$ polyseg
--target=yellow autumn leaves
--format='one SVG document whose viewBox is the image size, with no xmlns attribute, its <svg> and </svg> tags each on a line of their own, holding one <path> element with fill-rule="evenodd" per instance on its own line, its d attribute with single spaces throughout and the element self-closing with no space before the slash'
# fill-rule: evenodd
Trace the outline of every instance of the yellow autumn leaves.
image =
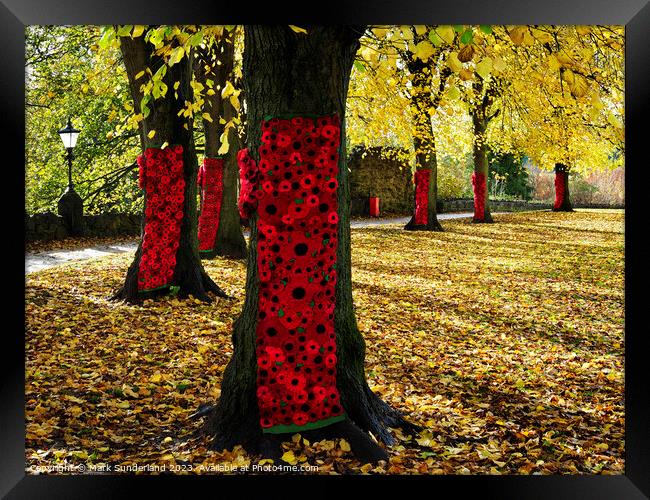
<svg viewBox="0 0 650 500">
<path fill-rule="evenodd" d="M 497 225 L 475 225 L 467 220 L 445 221 L 445 233 L 408 233 L 395 226 L 352 229 L 353 294 L 358 324 L 366 343 L 366 372 L 370 389 L 424 430 L 412 437 L 398 430 L 392 431 L 397 443 L 388 449 L 389 462 L 373 466 L 357 462 L 349 451 L 351 444 L 336 438 L 312 443 L 297 435 L 283 445 L 281 456 L 289 464 L 314 467 L 309 474 L 495 474 L 622 473 L 624 465 L 624 213 L 616 210 L 581 210 L 568 214 L 541 212 L 496 215 Z M 111 303 L 106 297 L 120 284 L 133 256 L 128 253 L 61 266 L 29 275 L 26 284 L 25 378 L 26 466 L 59 464 L 160 464 L 167 463 L 243 467 L 255 460 L 241 449 L 211 451 L 209 439 L 194 436 L 203 422 L 188 417 L 202 404 L 218 400 L 223 373 L 232 353 L 232 324 L 242 308 L 246 271 L 243 262 L 220 258 L 205 262 L 206 271 L 236 300 L 205 304 L 165 297 L 136 306 Z"/>
</svg>

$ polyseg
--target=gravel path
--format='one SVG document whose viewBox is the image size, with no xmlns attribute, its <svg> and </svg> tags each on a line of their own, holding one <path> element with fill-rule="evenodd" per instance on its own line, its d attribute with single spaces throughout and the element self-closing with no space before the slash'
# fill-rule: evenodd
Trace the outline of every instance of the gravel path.
<svg viewBox="0 0 650 500">
<path fill-rule="evenodd" d="M 125 244 L 115 244 L 103 245 L 77 250 L 56 250 L 40 252 L 25 253 L 25 275 L 38 271 L 71 262 L 100 257 L 108 255 L 135 251 L 137 248 L 137 243 L 129 243 Z M 350 224 L 351 228 L 363 228 L 394 224 L 405 224 L 409 221 L 410 217 L 399 217 L 395 218 L 353 220 Z M 473 212 L 463 212 L 461 213 L 455 213 L 439 214 L 437 219 L 444 220 L 471 217 Z M 247 229 L 244 234 L 248 235 Z"/>
</svg>

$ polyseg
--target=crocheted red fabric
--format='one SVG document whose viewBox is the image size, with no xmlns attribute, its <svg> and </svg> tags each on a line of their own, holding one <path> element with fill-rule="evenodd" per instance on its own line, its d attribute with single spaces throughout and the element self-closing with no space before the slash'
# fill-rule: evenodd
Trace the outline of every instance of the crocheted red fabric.
<svg viewBox="0 0 650 500">
<path fill-rule="evenodd" d="M 224 160 L 220 158 L 209 158 L 205 157 L 197 178 L 197 183 L 201 190 L 201 207 L 198 225 L 198 229 L 199 251 L 212 251 L 215 247 L 217 233 L 219 224 L 219 220 L 223 193 L 223 178 Z"/>
<path fill-rule="evenodd" d="M 567 173 L 562 171 L 557 171 L 555 175 L 555 197 L 554 208 L 559 210 L 564 202 L 565 192 L 565 188 L 567 180 Z"/>
<path fill-rule="evenodd" d="M 258 197 L 263 194 L 260 189 L 256 187 L 258 183 L 258 169 L 256 164 L 249 154 L 248 147 L 239 151 L 237 155 L 237 159 L 240 176 L 240 190 L 238 200 L 238 204 L 239 212 L 241 217 L 247 219 L 254 213 L 257 207 Z"/>
<path fill-rule="evenodd" d="M 426 225 L 428 222 L 428 197 L 430 173 L 430 169 L 417 169 L 414 176 L 415 188 L 415 225 Z"/>
<path fill-rule="evenodd" d="M 472 175 L 471 179 L 474 195 L 474 214 L 473 219 L 476 221 L 484 221 L 485 216 L 486 184 L 486 178 L 485 174 L 474 172 Z"/>
<path fill-rule="evenodd" d="M 336 339 L 334 323 L 336 272 L 335 268 L 338 230 L 337 180 L 341 129 L 338 115 L 314 118 L 296 117 L 288 119 L 272 118 L 262 123 L 262 145 L 259 149 L 259 173 L 258 186 L 262 191 L 257 209 L 258 217 L 257 267 L 260 282 L 256 336 L 257 374 L 257 395 L 261 425 L 265 433 L 285 433 L 321 427 L 343 419 L 344 414 L 336 384 Z"/>
<path fill-rule="evenodd" d="M 146 192 L 145 224 L 142 245 L 142 254 L 138 270 L 138 291 L 146 291 L 166 286 L 171 282 L 176 264 L 176 253 L 179 246 L 183 209 L 185 182 L 183 178 L 183 150 L 181 145 L 174 145 L 165 149 L 147 148 L 143 154 L 138 157 L 139 173 L 139 184 Z"/>
</svg>

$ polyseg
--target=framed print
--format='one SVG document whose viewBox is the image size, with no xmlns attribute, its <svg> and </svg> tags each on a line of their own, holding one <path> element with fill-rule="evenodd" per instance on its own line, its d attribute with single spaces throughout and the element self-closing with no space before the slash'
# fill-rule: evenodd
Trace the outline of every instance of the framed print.
<svg viewBox="0 0 650 500">
<path fill-rule="evenodd" d="M 650 498 L 650 446 L 643 296 L 647 280 L 644 223 L 647 176 L 644 134 L 648 106 L 650 7 L 645 0 L 548 2 L 334 3 L 310 16 L 297 6 L 129 1 L 51 4 L 38 0 L 5 0 L 0 7 L 5 68 L 2 84 L 7 149 L 17 152 L 18 161 L 6 163 L 7 187 L 25 197 L 7 203 L 7 219 L 16 221 L 14 203 L 24 203 L 25 273 L 11 272 L 4 299 L 18 326 L 5 331 L 0 492 L 8 498 L 72 498 L 128 496 L 134 482 L 145 481 L 151 492 L 188 494 L 187 479 L 218 478 L 213 488 L 278 488 L 280 478 L 302 481 L 361 481 L 382 488 L 411 480 L 426 488 L 448 487 L 451 493 L 492 498 Z"/>
</svg>

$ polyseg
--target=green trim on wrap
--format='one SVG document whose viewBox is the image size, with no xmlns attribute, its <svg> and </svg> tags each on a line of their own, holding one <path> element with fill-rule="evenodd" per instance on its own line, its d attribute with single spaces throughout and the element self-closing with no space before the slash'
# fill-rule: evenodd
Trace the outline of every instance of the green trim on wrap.
<svg viewBox="0 0 650 500">
<path fill-rule="evenodd" d="M 171 286 L 170 284 L 166 284 L 155 288 L 150 289 L 146 289 L 138 290 L 138 293 L 143 293 L 155 291 L 160 290 L 165 288 L 169 288 Z"/>
<path fill-rule="evenodd" d="M 316 429 L 320 428 L 345 420 L 346 416 L 344 412 L 343 414 L 314 422 L 310 422 L 301 426 L 294 424 L 282 425 L 278 425 L 271 427 L 262 429 L 262 432 L 268 434 L 273 434 L 292 433 Z"/>
</svg>

